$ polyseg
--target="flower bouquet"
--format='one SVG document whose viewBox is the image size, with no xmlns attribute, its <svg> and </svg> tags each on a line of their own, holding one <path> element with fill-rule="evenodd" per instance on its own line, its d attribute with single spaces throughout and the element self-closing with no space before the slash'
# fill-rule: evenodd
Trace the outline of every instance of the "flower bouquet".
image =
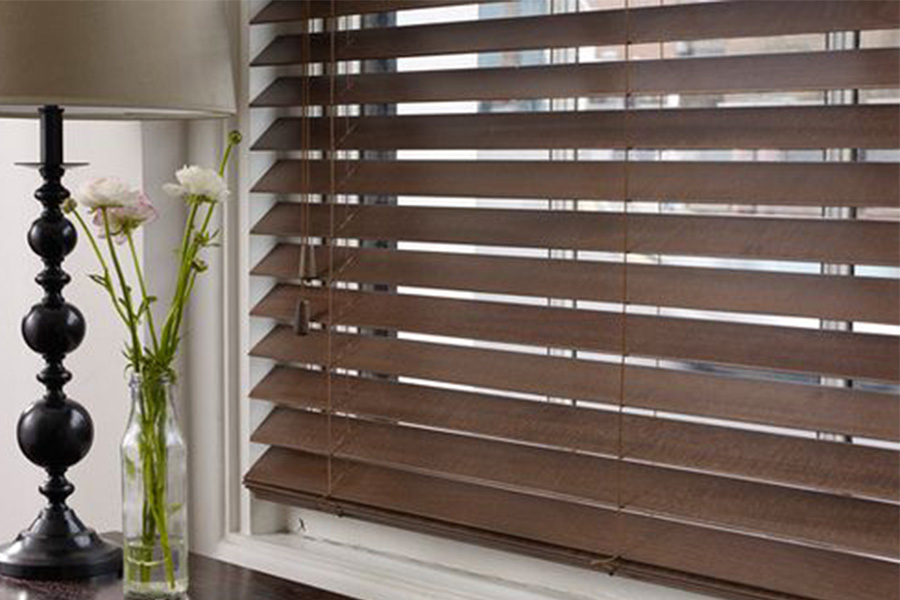
<svg viewBox="0 0 900 600">
<path fill-rule="evenodd" d="M 99 272 L 89 277 L 105 291 L 127 334 L 124 354 L 131 377 L 132 408 L 122 446 L 123 484 L 124 582 L 126 598 L 178 598 L 187 591 L 187 454 L 172 402 L 172 389 L 177 379 L 174 364 L 178 351 L 184 315 L 198 276 L 208 268 L 202 253 L 217 244 L 220 232 L 211 230 L 214 212 L 229 194 L 223 175 L 233 148 L 242 140 L 238 132 L 231 133 L 218 171 L 189 165 L 176 172 L 177 183 L 164 186 L 165 192 L 186 202 L 188 215 L 178 253 L 175 290 L 161 327 L 154 321 L 153 308 L 158 299 L 149 292 L 134 241 L 135 232 L 158 215 L 148 196 L 114 177 L 88 181 L 64 205 L 64 210 L 73 217 L 87 238 L 99 264 Z M 129 281 L 122 264 L 131 261 L 135 282 Z"/>
</svg>

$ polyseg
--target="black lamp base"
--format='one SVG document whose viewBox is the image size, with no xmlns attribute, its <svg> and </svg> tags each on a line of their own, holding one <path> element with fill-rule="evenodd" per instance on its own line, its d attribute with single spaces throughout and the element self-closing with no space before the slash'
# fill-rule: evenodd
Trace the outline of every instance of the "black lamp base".
<svg viewBox="0 0 900 600">
<path fill-rule="evenodd" d="M 0 575 L 23 579 L 56 580 L 76 580 L 108 575 L 120 575 L 122 570 L 122 549 L 104 540 L 95 532 L 84 525 L 70 508 L 49 507 L 44 509 L 30 528 L 22 533 L 12 542 L 0 547 Z"/>
<path fill-rule="evenodd" d="M 62 204 L 70 195 L 61 182 L 65 169 L 63 158 L 63 110 L 57 106 L 41 107 L 41 161 L 38 169 L 44 182 L 35 194 L 44 209 L 28 230 L 28 242 L 33 251 L 41 257 L 44 267 L 35 280 L 45 291 L 40 303 L 33 305 L 22 322 L 23 337 L 30 348 L 43 356 L 45 365 L 36 378 L 45 386 L 45 393 L 21 414 L 16 428 L 19 447 L 27 458 L 47 472 L 48 478 L 39 490 L 49 501 L 34 523 L 11 543 L 0 546 L 0 574 L 17 578 L 51 580 L 88 578 L 122 573 L 122 550 L 106 542 L 81 522 L 65 501 L 75 490 L 64 474 L 87 454 L 93 441 L 93 425 L 87 409 L 67 397 L 63 389 L 72 377 L 63 364 L 64 357 L 77 348 L 84 338 L 86 326 L 84 317 L 76 307 L 65 301 L 62 290 L 71 278 L 62 268 L 63 259 L 76 247 L 77 231 L 63 213 Z"/>
</svg>

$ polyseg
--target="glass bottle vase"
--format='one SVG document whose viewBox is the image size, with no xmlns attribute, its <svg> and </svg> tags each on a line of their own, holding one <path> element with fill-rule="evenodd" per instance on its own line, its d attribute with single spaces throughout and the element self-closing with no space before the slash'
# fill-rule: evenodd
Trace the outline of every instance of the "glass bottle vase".
<svg viewBox="0 0 900 600">
<path fill-rule="evenodd" d="M 123 526 L 124 548 L 123 586 L 126 600 L 174 599 L 186 597 L 188 585 L 187 454 L 173 402 L 173 386 L 167 378 L 133 376 L 131 382 L 131 411 L 121 448 L 123 492 Z"/>
</svg>

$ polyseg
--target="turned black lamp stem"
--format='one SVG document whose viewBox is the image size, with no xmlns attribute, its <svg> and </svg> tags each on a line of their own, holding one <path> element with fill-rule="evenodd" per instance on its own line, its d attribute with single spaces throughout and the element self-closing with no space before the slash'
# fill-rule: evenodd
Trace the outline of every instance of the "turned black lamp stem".
<svg viewBox="0 0 900 600">
<path fill-rule="evenodd" d="M 66 469 L 86 455 L 93 441 L 93 427 L 90 417 L 84 409 L 67 399 L 63 387 L 72 377 L 63 365 L 64 356 L 79 346 L 85 335 L 85 320 L 79 310 L 65 301 L 61 290 L 71 279 L 61 266 L 62 260 L 74 249 L 77 239 L 76 230 L 61 211 L 61 204 L 68 196 L 68 192 L 62 185 L 61 180 L 64 173 L 62 139 L 62 111 L 56 106 L 41 108 L 41 161 L 40 172 L 45 182 L 34 195 L 43 205 L 42 215 L 32 225 L 28 233 L 29 246 L 43 259 L 44 267 L 35 280 L 44 289 L 45 295 L 41 302 L 33 306 L 22 322 L 22 334 L 30 348 L 43 356 L 46 365 L 37 378 L 46 388 L 44 397 L 23 414 L 18 426 L 18 442 L 28 458 L 46 469 L 49 477 L 40 490 L 49 500 L 49 510 L 63 510 L 66 498 L 75 490 L 65 477 Z M 43 438 L 51 424 L 58 433 L 65 433 L 66 443 L 59 447 L 50 447 Z M 51 422 L 49 415 L 53 415 L 54 421 L 61 416 L 67 417 L 61 422 Z"/>
<path fill-rule="evenodd" d="M 18 422 L 17 437 L 21 450 L 31 462 L 45 469 L 48 477 L 39 490 L 47 498 L 47 504 L 31 527 L 9 544 L 0 547 L 0 574 L 27 579 L 78 579 L 119 572 L 122 564 L 121 551 L 103 540 L 81 522 L 65 501 L 75 490 L 64 474 L 87 454 L 93 442 L 93 425 L 87 409 L 67 397 L 64 387 L 72 377 L 63 364 L 64 357 L 79 346 L 85 335 L 85 319 L 79 310 L 65 300 L 62 291 L 71 278 L 62 268 L 63 259 L 74 249 L 77 239 L 76 228 L 63 214 L 62 203 L 70 195 L 61 182 L 66 166 L 63 162 L 63 110 L 57 106 L 41 107 L 41 162 L 37 167 L 44 181 L 35 194 L 44 209 L 28 231 L 28 246 L 43 259 L 44 268 L 34 279 L 45 291 L 42 300 L 33 306 L 22 321 L 22 334 L 28 346 L 43 357 L 45 365 L 36 378 L 45 386 L 44 395 L 23 412 Z"/>
</svg>

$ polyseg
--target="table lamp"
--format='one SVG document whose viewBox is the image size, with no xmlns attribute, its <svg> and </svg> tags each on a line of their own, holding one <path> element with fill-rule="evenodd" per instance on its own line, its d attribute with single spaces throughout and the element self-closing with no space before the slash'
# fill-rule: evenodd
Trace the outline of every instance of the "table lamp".
<svg viewBox="0 0 900 600">
<path fill-rule="evenodd" d="M 61 181 L 66 169 L 76 165 L 63 161 L 63 115 L 89 119 L 122 119 L 222 117 L 235 112 L 235 98 L 225 3 L 211 0 L 57 0 L 27 1 L 0 1 L 0 117 L 40 117 L 41 162 L 23 164 L 37 168 L 44 182 L 34 194 L 43 208 L 26 235 L 31 249 L 40 256 L 45 266 L 35 279 L 45 293 L 22 320 L 22 333 L 29 348 L 42 355 L 46 365 L 37 376 L 46 392 L 23 412 L 16 427 L 19 447 L 30 461 L 45 469 L 48 477 L 39 490 L 48 501 L 33 524 L 13 541 L 0 547 L 0 574 L 27 579 L 79 579 L 121 572 L 122 551 L 99 537 L 93 530 L 85 526 L 66 502 L 75 489 L 64 474 L 87 454 L 93 441 L 93 424 L 85 407 L 68 398 L 63 388 L 71 378 L 62 361 L 81 344 L 87 327 L 82 312 L 65 300 L 62 291 L 70 279 L 61 264 L 77 243 L 76 229 L 62 213 L 61 204 L 69 195 Z"/>
</svg>

